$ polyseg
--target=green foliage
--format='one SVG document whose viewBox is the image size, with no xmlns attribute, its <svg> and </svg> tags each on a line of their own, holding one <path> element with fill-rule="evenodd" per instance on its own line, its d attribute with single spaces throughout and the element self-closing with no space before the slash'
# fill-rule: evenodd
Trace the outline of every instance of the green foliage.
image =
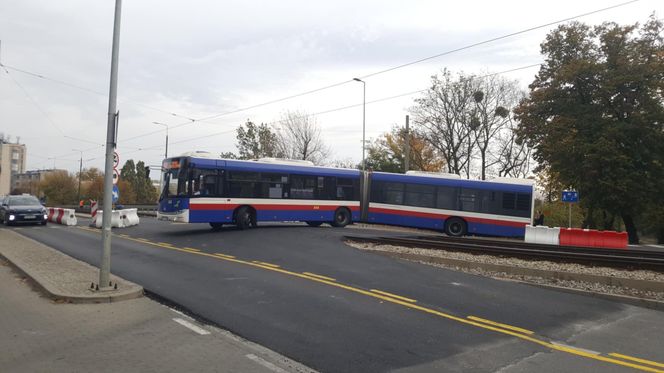
<svg viewBox="0 0 664 373">
<path fill-rule="evenodd" d="M 264 123 L 257 125 L 248 120 L 245 125 L 238 127 L 236 134 L 237 144 L 240 159 L 255 159 L 263 157 L 278 157 L 277 150 L 277 136 L 272 131 L 268 125 Z"/>
<path fill-rule="evenodd" d="M 558 201 L 549 202 L 545 201 L 536 200 L 535 207 L 535 211 L 540 210 L 544 213 L 544 225 L 551 227 L 568 227 L 569 223 L 569 204 L 564 202 Z M 578 203 L 572 203 L 572 223 L 571 227 L 576 228 L 581 228 L 584 220 L 584 211 Z"/>
<path fill-rule="evenodd" d="M 530 97 L 522 101 L 516 112 L 520 120 L 519 135 L 535 148 L 534 156 L 542 169 L 547 168 L 556 174 L 561 184 L 576 188 L 584 198 L 583 202 L 589 211 L 601 210 L 620 216 L 624 222 L 632 243 L 639 243 L 634 220 L 661 190 L 657 185 L 664 176 L 664 95 L 664 52 L 661 22 L 652 16 L 643 26 L 634 25 L 621 27 L 611 22 L 593 28 L 577 22 L 561 26 L 548 35 L 541 48 L 546 60 L 532 84 Z"/>
</svg>

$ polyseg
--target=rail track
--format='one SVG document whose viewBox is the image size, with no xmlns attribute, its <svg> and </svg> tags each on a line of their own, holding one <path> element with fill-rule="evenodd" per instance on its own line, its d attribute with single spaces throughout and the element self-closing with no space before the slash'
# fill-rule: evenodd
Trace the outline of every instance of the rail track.
<svg viewBox="0 0 664 373">
<path fill-rule="evenodd" d="M 414 236 L 392 237 L 367 237 L 346 235 L 345 239 L 357 242 L 413 247 L 480 254 L 514 257 L 532 260 L 546 260 L 560 262 L 576 263 L 595 266 L 603 266 L 626 269 L 647 269 L 664 273 L 664 252 L 637 250 L 609 249 L 533 244 L 517 241 L 494 240 L 488 239 L 459 238 L 443 236 Z"/>
</svg>

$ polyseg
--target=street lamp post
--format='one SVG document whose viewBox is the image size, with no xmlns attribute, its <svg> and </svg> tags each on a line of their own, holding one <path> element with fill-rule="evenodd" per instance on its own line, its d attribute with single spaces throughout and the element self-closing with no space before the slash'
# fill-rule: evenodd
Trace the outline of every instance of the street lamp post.
<svg viewBox="0 0 664 373">
<path fill-rule="evenodd" d="M 365 138 L 366 118 L 366 82 L 358 78 L 353 78 L 354 81 L 361 82 L 363 85 L 363 111 L 362 134 L 362 170 L 366 170 L 365 155 L 366 142 Z"/>
<path fill-rule="evenodd" d="M 151 122 L 154 124 L 160 125 L 165 127 L 166 129 L 166 137 L 165 150 L 165 154 L 164 159 L 168 158 L 168 151 L 169 137 L 168 133 L 169 125 L 164 123 L 158 122 Z"/>
<path fill-rule="evenodd" d="M 78 188 L 77 199 L 77 203 L 79 203 L 81 199 L 81 188 L 82 168 L 82 161 L 83 161 L 82 157 L 83 151 L 78 149 L 72 149 L 72 151 L 76 151 L 80 152 L 79 172 L 78 177 Z"/>
</svg>

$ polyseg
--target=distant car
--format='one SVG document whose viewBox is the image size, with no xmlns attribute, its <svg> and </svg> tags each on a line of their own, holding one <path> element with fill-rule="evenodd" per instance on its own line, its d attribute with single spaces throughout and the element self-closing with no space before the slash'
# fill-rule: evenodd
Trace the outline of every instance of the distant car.
<svg viewBox="0 0 664 373">
<path fill-rule="evenodd" d="M 48 216 L 45 208 L 36 197 L 29 195 L 10 195 L 3 198 L 0 203 L 0 222 L 4 222 L 5 225 L 20 224 L 29 224 L 27 223 L 46 225 Z"/>
</svg>

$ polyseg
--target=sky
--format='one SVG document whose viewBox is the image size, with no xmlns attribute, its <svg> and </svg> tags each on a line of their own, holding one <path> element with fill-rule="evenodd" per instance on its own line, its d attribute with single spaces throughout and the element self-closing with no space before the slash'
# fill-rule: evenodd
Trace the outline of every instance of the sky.
<svg viewBox="0 0 664 373">
<path fill-rule="evenodd" d="M 397 125 L 402 126 L 418 94 L 406 94 L 428 88 L 431 76 L 446 68 L 456 72 L 481 74 L 513 70 L 542 62 L 539 45 L 556 24 L 389 71 L 385 70 L 476 43 L 615 5 L 622 1 L 442 1 L 289 1 L 140 0 L 123 2 L 119 60 L 118 107 L 120 113 L 118 143 L 120 162 L 132 159 L 157 166 L 164 157 L 165 125 L 169 125 L 169 157 L 190 151 L 235 152 L 235 128 L 247 121 L 270 124 L 278 131 L 279 121 L 288 110 L 312 113 L 334 155 L 329 159 L 361 161 L 363 86 L 352 78 L 361 77 L 366 83 L 366 138 L 374 139 Z M 0 0 L 0 62 L 8 67 L 0 71 L 0 131 L 28 146 L 28 170 L 58 167 L 77 172 L 81 156 L 85 167 L 103 167 L 107 119 L 113 21 L 115 0 Z M 664 18 L 664 1 L 642 0 L 577 19 L 593 26 L 608 21 L 626 24 L 645 21 L 652 13 Z M 525 90 L 538 70 L 535 66 L 501 74 L 506 78 L 517 80 Z M 330 86 L 334 87 L 285 100 L 280 99 Z"/>
</svg>

